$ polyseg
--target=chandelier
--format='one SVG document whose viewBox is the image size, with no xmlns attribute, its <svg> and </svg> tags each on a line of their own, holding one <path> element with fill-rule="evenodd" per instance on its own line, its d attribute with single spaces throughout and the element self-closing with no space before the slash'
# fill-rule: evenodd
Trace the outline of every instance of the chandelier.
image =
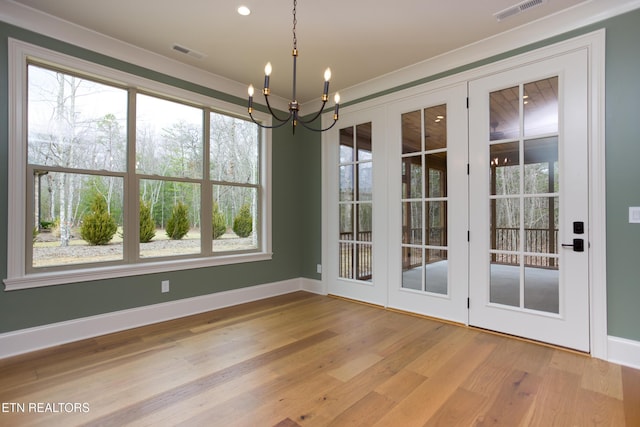
<svg viewBox="0 0 640 427">
<path fill-rule="evenodd" d="M 251 84 L 248 89 L 248 111 L 252 121 L 261 127 L 271 129 L 280 127 L 291 121 L 292 123 L 293 133 L 295 133 L 295 128 L 299 124 L 310 130 L 320 132 L 326 131 L 332 128 L 338 120 L 338 116 L 340 96 L 336 93 L 334 99 L 335 104 L 333 118 L 333 123 L 325 129 L 313 127 L 313 122 L 318 119 L 323 112 L 328 99 L 329 82 L 331 75 L 331 71 L 328 67 L 324 74 L 324 87 L 321 99 L 322 103 L 318 112 L 311 118 L 307 120 L 302 120 L 299 115 L 300 107 L 296 97 L 296 63 L 298 55 L 296 31 L 296 12 L 297 0 L 293 0 L 293 48 L 292 52 L 293 62 L 293 72 L 292 99 L 288 105 L 288 116 L 284 117 L 279 117 L 270 106 L 269 99 L 270 92 L 269 83 L 272 67 L 270 62 L 266 63 L 265 70 L 264 87 L 262 91 L 265 99 L 266 105 L 271 115 L 277 123 L 271 126 L 265 125 L 255 120 L 252 115 L 253 109 L 253 102 L 254 88 Z"/>
</svg>

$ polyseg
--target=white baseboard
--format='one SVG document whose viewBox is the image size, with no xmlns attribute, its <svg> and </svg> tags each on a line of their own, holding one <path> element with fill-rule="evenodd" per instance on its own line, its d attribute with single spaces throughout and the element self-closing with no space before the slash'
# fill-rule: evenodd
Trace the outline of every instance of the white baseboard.
<svg viewBox="0 0 640 427">
<path fill-rule="evenodd" d="M 66 343 L 178 318 L 226 307 L 302 290 L 318 293 L 317 286 L 312 279 L 297 278 L 288 280 L 243 288 L 131 309 L 77 319 L 0 334 L 0 359 Z"/>
<path fill-rule="evenodd" d="M 307 278 L 300 278 L 301 282 L 301 289 L 308 292 L 317 294 L 322 295 L 327 295 L 327 290 L 324 285 L 324 283 L 320 280 L 311 279 Z"/>
<path fill-rule="evenodd" d="M 612 336 L 608 336 L 608 361 L 640 370 L 640 342 Z"/>
</svg>

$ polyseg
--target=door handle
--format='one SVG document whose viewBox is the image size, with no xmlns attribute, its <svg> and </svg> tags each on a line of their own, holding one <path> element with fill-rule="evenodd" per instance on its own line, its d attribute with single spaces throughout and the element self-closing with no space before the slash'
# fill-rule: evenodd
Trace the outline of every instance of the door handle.
<svg viewBox="0 0 640 427">
<path fill-rule="evenodd" d="M 574 253 L 575 252 L 584 252 L 584 239 L 573 239 L 573 244 L 562 244 L 561 246 L 564 248 L 573 248 Z"/>
</svg>

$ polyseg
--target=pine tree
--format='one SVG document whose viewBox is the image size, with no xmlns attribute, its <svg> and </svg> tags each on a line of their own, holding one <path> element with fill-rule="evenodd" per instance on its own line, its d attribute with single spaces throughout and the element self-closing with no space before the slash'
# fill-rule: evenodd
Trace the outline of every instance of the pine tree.
<svg viewBox="0 0 640 427">
<path fill-rule="evenodd" d="M 90 208 L 90 213 L 84 216 L 81 228 L 81 238 L 86 241 L 91 245 L 106 245 L 113 237 L 117 230 L 117 225 L 114 219 L 108 212 L 106 202 L 101 195 L 96 194 Z"/>
<path fill-rule="evenodd" d="M 171 215 L 167 223 L 166 229 L 166 233 L 169 238 L 173 240 L 180 240 L 186 235 L 189 230 L 188 209 L 182 202 L 179 202 L 173 207 Z"/>
<path fill-rule="evenodd" d="M 155 236 L 156 230 L 155 223 L 151 214 L 151 206 L 150 202 L 144 202 L 142 199 L 140 202 L 140 243 L 147 243 L 151 241 Z"/>
<path fill-rule="evenodd" d="M 223 235 L 226 231 L 226 221 L 223 213 L 219 209 L 217 202 L 214 202 L 213 209 L 212 221 L 213 239 L 217 239 Z"/>
<path fill-rule="evenodd" d="M 235 234 L 242 238 L 248 237 L 252 231 L 253 221 L 251 213 L 249 204 L 244 204 L 241 208 L 238 214 L 234 219 L 233 230 Z"/>
</svg>

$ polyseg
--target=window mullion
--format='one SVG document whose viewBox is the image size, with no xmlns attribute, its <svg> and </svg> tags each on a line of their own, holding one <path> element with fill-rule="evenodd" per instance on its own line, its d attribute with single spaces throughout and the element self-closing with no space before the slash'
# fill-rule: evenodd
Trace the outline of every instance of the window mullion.
<svg viewBox="0 0 640 427">
<path fill-rule="evenodd" d="M 213 228 L 212 220 L 213 200 L 212 202 L 213 192 L 212 183 L 210 177 L 210 144 L 211 140 L 210 136 L 211 130 L 211 110 L 206 107 L 203 111 L 203 178 L 201 188 L 201 251 L 203 255 L 212 255 L 212 246 Z"/>
<path fill-rule="evenodd" d="M 124 263 L 136 263 L 140 258 L 139 244 L 140 238 L 139 216 L 140 212 L 139 199 L 139 179 L 136 173 L 136 101 L 137 91 L 131 87 L 128 91 L 127 132 L 127 161 L 126 174 L 124 182 L 124 214 L 123 219 L 125 231 L 123 239 Z"/>
</svg>

